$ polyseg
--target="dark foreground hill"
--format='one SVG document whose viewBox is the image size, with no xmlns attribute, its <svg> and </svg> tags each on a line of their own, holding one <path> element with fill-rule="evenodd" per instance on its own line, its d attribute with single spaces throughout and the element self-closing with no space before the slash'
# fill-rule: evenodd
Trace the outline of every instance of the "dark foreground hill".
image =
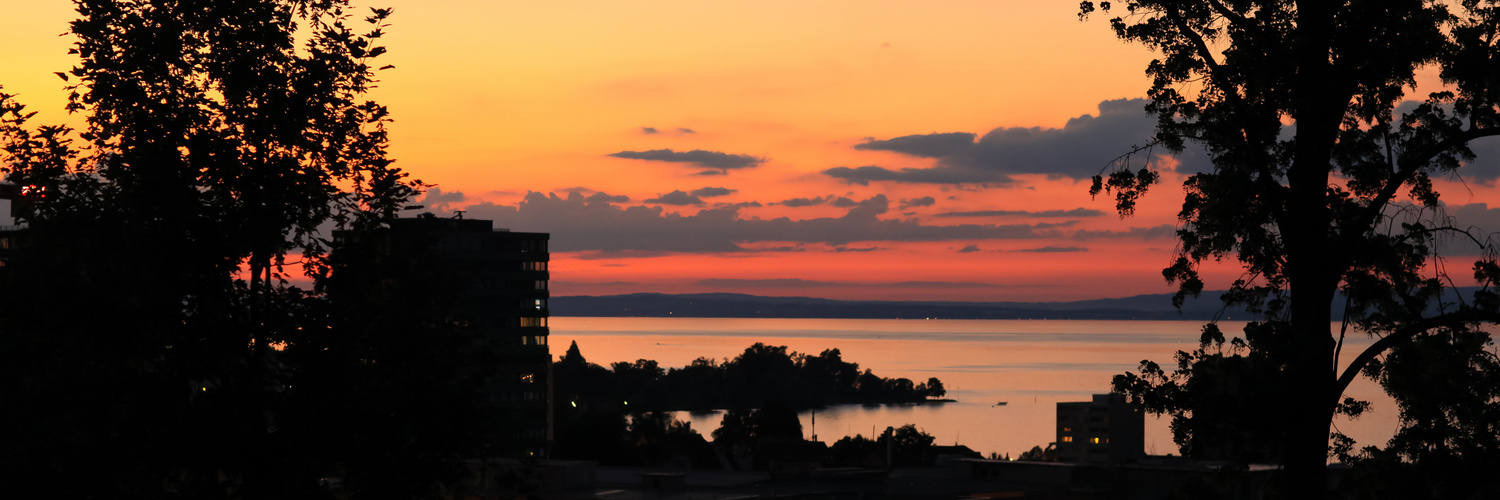
<svg viewBox="0 0 1500 500">
<path fill-rule="evenodd" d="M 1241 309 L 1223 310 L 1219 292 L 1205 292 L 1200 298 L 1188 301 L 1180 311 L 1172 307 L 1170 294 L 1137 295 L 1132 297 L 1064 302 L 854 301 L 799 297 L 773 297 L 726 293 L 692 294 L 665 294 L 645 293 L 603 296 L 561 296 L 550 299 L 550 312 L 552 316 L 667 317 L 866 318 L 871 319 L 1061 319 L 1084 320 L 1210 320 L 1218 313 L 1222 319 L 1249 319 Z"/>
</svg>

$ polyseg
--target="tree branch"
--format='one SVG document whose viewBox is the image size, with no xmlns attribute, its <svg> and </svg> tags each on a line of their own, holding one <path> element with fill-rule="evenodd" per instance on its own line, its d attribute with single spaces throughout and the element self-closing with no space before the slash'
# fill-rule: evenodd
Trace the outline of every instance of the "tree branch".
<svg viewBox="0 0 1500 500">
<path fill-rule="evenodd" d="M 1383 352 L 1417 335 L 1436 328 L 1454 326 L 1466 323 L 1483 322 L 1500 323 L 1500 312 L 1465 310 L 1423 319 L 1406 327 L 1399 329 L 1369 346 L 1355 358 L 1336 381 L 1331 402 L 1336 404 L 1347 388 L 1369 362 Z"/>
<path fill-rule="evenodd" d="M 1375 221 L 1400 188 L 1434 157 L 1449 149 L 1465 144 L 1473 140 L 1485 137 L 1500 136 L 1500 128 L 1479 129 L 1471 128 L 1462 133 L 1439 142 L 1402 162 L 1397 172 L 1386 184 L 1374 200 L 1366 207 L 1353 227 L 1362 228 L 1357 235 L 1362 236 L 1367 229 L 1372 227 Z M 1345 233 L 1347 244 L 1352 244 L 1351 239 L 1355 237 L 1355 233 Z"/>
<path fill-rule="evenodd" d="M 1232 24 L 1243 25 L 1248 23 L 1248 18 L 1230 9 L 1220 0 L 1209 0 L 1207 3 L 1217 12 L 1221 15 L 1230 20 Z"/>
<path fill-rule="evenodd" d="M 1221 91 L 1236 115 L 1240 117 L 1240 130 L 1243 134 L 1246 151 L 1258 150 L 1250 143 L 1255 135 L 1250 129 L 1248 119 L 1250 112 L 1239 92 L 1224 73 L 1203 37 L 1191 28 L 1180 13 L 1175 1 L 1169 8 L 1164 9 L 1167 18 L 1182 36 L 1190 41 L 1199 57 L 1207 68 L 1208 79 Z M 1259 173 L 1260 181 L 1269 193 L 1279 197 L 1282 185 L 1276 181 L 1268 161 L 1253 161 L 1252 163 Z M 1279 210 L 1273 214 L 1278 226 L 1286 227 L 1285 210 Z M 1212 3 L 1216 9 L 1233 15 L 1244 21 L 1243 17 L 1230 11 L 1220 3 L 1216 1 Z"/>
<path fill-rule="evenodd" d="M 1424 234 L 1428 233 L 1449 232 L 1457 233 L 1466 237 L 1477 246 L 1481 249 L 1487 248 L 1487 244 L 1471 233 L 1469 229 L 1462 229 L 1450 226 L 1435 227 L 1426 228 L 1418 233 Z M 1471 229 L 1475 227 L 1471 226 Z"/>
<path fill-rule="evenodd" d="M 1233 100 L 1236 108 L 1240 108 L 1240 96 L 1224 79 L 1221 68 L 1204 39 L 1188 25 L 1186 19 L 1181 16 L 1175 2 L 1171 7 L 1165 10 L 1166 16 L 1180 34 L 1191 42 L 1199 57 L 1207 68 L 1209 77 L 1215 84 L 1225 91 L 1225 97 Z"/>
</svg>

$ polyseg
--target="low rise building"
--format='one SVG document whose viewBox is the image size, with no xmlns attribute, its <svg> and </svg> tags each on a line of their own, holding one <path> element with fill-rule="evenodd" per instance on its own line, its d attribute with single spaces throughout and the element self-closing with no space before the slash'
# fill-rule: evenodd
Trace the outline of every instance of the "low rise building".
<svg viewBox="0 0 1500 500">
<path fill-rule="evenodd" d="M 1122 393 L 1093 395 L 1090 402 L 1057 402 L 1056 446 L 1058 461 L 1070 463 L 1131 463 L 1144 458 L 1144 412 L 1138 405 L 1128 403 Z"/>
</svg>

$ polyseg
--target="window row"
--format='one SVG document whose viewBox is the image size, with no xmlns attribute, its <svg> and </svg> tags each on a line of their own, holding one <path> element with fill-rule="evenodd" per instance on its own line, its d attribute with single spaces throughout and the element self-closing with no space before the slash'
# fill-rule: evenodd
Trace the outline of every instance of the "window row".
<svg viewBox="0 0 1500 500">
<path fill-rule="evenodd" d="M 546 397 L 545 393 L 537 391 L 508 391 L 504 392 L 491 393 L 491 398 L 492 402 L 500 403 L 545 401 Z"/>
<path fill-rule="evenodd" d="M 1087 438 L 1087 442 L 1094 444 L 1107 444 L 1109 441 L 1107 437 L 1102 438 L 1100 437 Z M 1074 437 L 1066 435 L 1061 438 L 1062 442 L 1069 443 L 1074 442 Z"/>
</svg>

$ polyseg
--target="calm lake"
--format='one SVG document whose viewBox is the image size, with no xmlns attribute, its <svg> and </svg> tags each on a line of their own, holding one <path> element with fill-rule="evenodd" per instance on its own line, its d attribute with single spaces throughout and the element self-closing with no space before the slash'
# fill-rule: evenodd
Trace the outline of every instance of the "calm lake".
<svg viewBox="0 0 1500 500">
<path fill-rule="evenodd" d="M 1016 456 L 1036 445 L 1044 446 L 1055 437 L 1055 403 L 1088 400 L 1091 394 L 1108 392 L 1113 375 L 1136 370 L 1140 361 L 1147 358 L 1167 367 L 1175 366 L 1174 352 L 1195 349 L 1202 322 L 1191 321 L 962 320 L 642 318 L 553 317 L 551 322 L 551 351 L 556 359 L 576 340 L 586 360 L 606 366 L 611 362 L 653 358 L 664 368 L 685 366 L 698 357 L 733 358 L 754 342 L 788 346 L 792 351 L 815 354 L 836 347 L 845 359 L 884 377 L 905 377 L 917 382 L 938 376 L 956 403 L 904 406 L 838 406 L 816 411 L 816 429 L 811 411 L 801 414 L 804 432 L 829 443 L 849 434 L 870 435 L 891 426 L 914 424 L 935 437 L 938 444 L 960 443 L 987 455 L 991 452 Z M 1356 421 L 1340 420 L 1334 425 L 1361 445 L 1384 445 L 1399 425 L 1394 403 L 1371 380 L 1360 378 L 1347 395 L 1372 401 L 1374 410 Z M 1146 452 L 1156 454 L 1177 453 L 1166 420 L 1147 417 Z M 678 418 L 692 421 L 692 427 L 707 437 L 719 424 L 720 414 L 682 414 Z M 1345 361 L 1372 342 L 1361 335 L 1345 341 Z M 1225 334 L 1238 333 L 1244 322 L 1220 322 Z"/>
</svg>

